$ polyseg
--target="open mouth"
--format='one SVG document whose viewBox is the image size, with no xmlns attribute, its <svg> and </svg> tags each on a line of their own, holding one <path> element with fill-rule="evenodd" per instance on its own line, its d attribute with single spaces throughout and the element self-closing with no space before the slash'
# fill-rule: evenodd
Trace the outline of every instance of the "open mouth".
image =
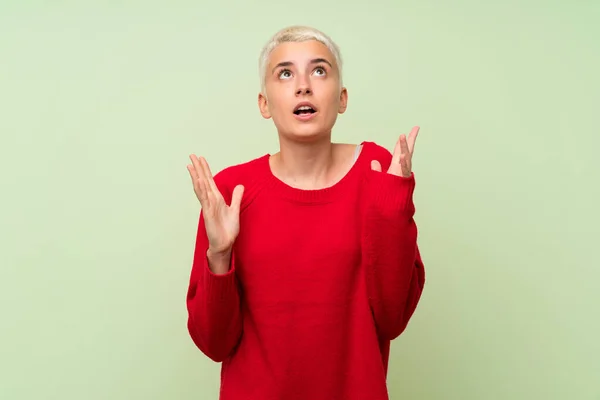
<svg viewBox="0 0 600 400">
<path fill-rule="evenodd" d="M 306 115 L 313 114 L 317 111 L 311 106 L 308 106 L 307 105 L 298 107 L 294 110 L 294 114 L 297 115 Z"/>
</svg>

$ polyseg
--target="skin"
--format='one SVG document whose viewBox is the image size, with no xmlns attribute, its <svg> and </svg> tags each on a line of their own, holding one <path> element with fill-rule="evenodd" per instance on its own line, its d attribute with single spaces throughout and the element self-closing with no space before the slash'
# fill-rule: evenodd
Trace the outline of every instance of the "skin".
<svg viewBox="0 0 600 400">
<path fill-rule="evenodd" d="M 331 137 L 331 131 L 339 115 L 346 111 L 348 99 L 348 93 L 346 88 L 341 86 L 338 66 L 333 56 L 326 46 L 319 42 L 312 41 L 284 43 L 276 47 L 270 55 L 270 61 L 266 70 L 265 90 L 258 95 L 258 104 L 261 115 L 268 120 L 272 118 L 281 140 L 287 142 L 324 142 Z M 294 117 L 293 111 L 297 104 L 303 101 L 310 101 L 318 110 L 314 118 L 307 122 L 297 121 Z"/>
<path fill-rule="evenodd" d="M 289 185 L 301 189 L 318 189 L 335 184 L 350 169 L 355 145 L 331 143 L 331 133 L 339 114 L 346 112 L 348 101 L 348 90 L 341 85 L 338 66 L 333 55 L 326 46 L 317 41 L 311 41 L 283 43 L 276 47 L 271 54 L 266 71 L 264 91 L 258 94 L 258 107 L 263 118 L 272 119 L 278 131 L 280 151 L 271 157 L 270 163 L 273 174 Z M 307 101 L 312 103 L 317 111 L 310 121 L 298 121 L 293 112 L 298 104 Z"/>
<path fill-rule="evenodd" d="M 329 187 L 341 179 L 351 168 L 356 145 L 331 142 L 331 133 L 338 116 L 347 110 L 348 90 L 340 84 L 339 70 L 334 57 L 325 45 L 316 41 L 282 43 L 271 53 L 267 69 L 265 89 L 258 96 L 258 107 L 263 118 L 272 119 L 278 131 L 280 151 L 270 157 L 270 166 L 273 174 L 288 185 L 305 190 Z M 205 158 L 191 154 L 191 163 L 187 166 L 196 195 L 201 204 L 209 243 L 207 254 L 210 270 L 217 275 L 229 272 L 232 248 L 239 231 L 239 212 L 244 189 L 240 184 L 234 189 L 231 204 L 227 205 L 215 184 L 212 173 Z M 419 127 L 414 127 L 408 136 L 401 134 L 395 145 L 391 164 L 386 173 L 407 178 L 412 175 L 412 157 Z M 293 112 L 298 103 L 308 101 L 318 110 L 310 121 L 298 121 Z M 371 166 L 374 171 L 382 172 L 380 162 L 373 160 Z"/>
</svg>

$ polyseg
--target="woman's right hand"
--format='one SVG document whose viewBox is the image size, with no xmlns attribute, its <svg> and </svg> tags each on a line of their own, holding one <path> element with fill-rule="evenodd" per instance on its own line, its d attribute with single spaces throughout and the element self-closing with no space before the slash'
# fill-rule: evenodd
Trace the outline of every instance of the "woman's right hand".
<svg viewBox="0 0 600 400">
<path fill-rule="evenodd" d="M 215 183 L 210 169 L 205 159 L 192 154 L 190 157 L 192 164 L 187 166 L 189 172 L 193 182 L 194 191 L 201 204 L 209 246 L 208 252 L 213 255 L 224 255 L 230 253 L 240 228 L 239 218 L 240 208 L 244 187 L 240 185 L 236 186 L 232 193 L 231 206 L 227 205 L 221 193 Z"/>
</svg>

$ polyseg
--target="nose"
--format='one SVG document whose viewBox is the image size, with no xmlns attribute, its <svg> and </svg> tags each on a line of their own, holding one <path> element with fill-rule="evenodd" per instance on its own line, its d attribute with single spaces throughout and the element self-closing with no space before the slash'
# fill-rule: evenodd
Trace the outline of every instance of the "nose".
<svg viewBox="0 0 600 400">
<path fill-rule="evenodd" d="M 296 93 L 296 95 L 299 96 L 304 95 L 308 95 L 312 94 L 312 91 L 308 85 L 301 85 L 297 88 Z"/>
<path fill-rule="evenodd" d="M 312 92 L 310 78 L 311 77 L 304 75 L 306 74 L 299 74 L 297 78 L 296 85 L 297 85 L 296 90 L 296 96 L 312 95 Z"/>
</svg>

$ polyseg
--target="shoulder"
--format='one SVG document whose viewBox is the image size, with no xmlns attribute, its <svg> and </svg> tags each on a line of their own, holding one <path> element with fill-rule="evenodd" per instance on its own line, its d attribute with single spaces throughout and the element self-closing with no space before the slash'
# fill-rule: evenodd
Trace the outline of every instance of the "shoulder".
<svg viewBox="0 0 600 400">
<path fill-rule="evenodd" d="M 236 164 L 226 167 L 214 175 L 214 179 L 215 183 L 227 202 L 229 203 L 233 190 L 236 186 L 241 185 L 245 187 L 244 199 L 258 187 L 265 174 L 264 171 L 265 166 L 268 165 L 268 155 L 264 155 L 238 164 Z"/>
<path fill-rule="evenodd" d="M 362 156 L 365 157 L 369 165 L 372 160 L 377 160 L 381 165 L 383 169 L 387 169 L 391 162 L 392 157 L 392 153 L 386 148 L 382 146 L 375 142 L 369 141 L 365 141 L 361 143 L 363 147 L 362 152 Z"/>
</svg>

